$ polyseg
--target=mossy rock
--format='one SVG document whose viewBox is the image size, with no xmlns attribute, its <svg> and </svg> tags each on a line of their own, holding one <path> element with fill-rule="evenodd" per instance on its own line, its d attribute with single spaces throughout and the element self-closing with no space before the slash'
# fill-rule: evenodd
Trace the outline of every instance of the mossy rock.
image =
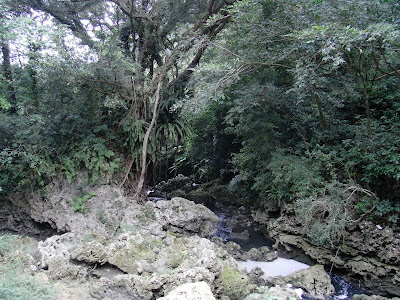
<svg viewBox="0 0 400 300">
<path fill-rule="evenodd" d="M 182 249 L 181 249 L 173 247 L 170 249 L 168 249 L 167 256 L 166 267 L 170 268 L 171 269 L 175 269 L 179 267 L 185 258 L 185 255 Z"/>
<path fill-rule="evenodd" d="M 218 283 L 220 291 L 220 294 L 228 296 L 230 300 L 239 300 L 244 299 L 245 296 L 251 293 L 255 286 L 250 283 L 249 277 L 245 274 L 240 272 L 238 269 L 224 263 L 219 279 L 218 277 Z"/>
<path fill-rule="evenodd" d="M 119 249 L 117 249 L 109 260 L 109 264 L 110 263 L 116 266 L 123 271 L 128 273 L 133 274 L 137 273 L 139 266 L 138 261 L 146 261 L 147 263 L 151 263 L 155 262 L 157 258 L 157 253 L 153 250 L 160 245 L 157 243 L 153 243 L 153 241 L 147 241 L 135 244 L 133 241 L 130 241 L 130 245 L 122 247 Z"/>
</svg>

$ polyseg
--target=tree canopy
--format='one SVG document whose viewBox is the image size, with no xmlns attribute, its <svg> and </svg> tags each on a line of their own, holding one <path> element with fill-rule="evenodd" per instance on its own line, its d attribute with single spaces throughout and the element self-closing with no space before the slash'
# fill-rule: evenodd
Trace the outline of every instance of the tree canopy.
<svg viewBox="0 0 400 300">
<path fill-rule="evenodd" d="M 63 176 L 71 181 L 83 173 L 91 184 L 112 181 L 140 194 L 147 184 L 154 184 L 179 172 L 194 174 L 199 181 L 221 178 L 246 201 L 264 208 L 293 201 L 300 217 L 305 206 L 314 209 L 314 216 L 323 215 L 315 203 L 335 203 L 337 209 L 351 207 L 396 224 L 399 215 L 400 169 L 400 119 L 399 90 L 400 61 L 399 2 L 392 0 L 357 1 L 339 0 L 328 1 L 232 0 L 45 0 L 0 0 L 0 38 L 2 70 L 0 88 L 0 188 L 6 193 L 43 186 L 55 176 Z M 347 201 L 349 193 L 358 200 Z"/>
</svg>

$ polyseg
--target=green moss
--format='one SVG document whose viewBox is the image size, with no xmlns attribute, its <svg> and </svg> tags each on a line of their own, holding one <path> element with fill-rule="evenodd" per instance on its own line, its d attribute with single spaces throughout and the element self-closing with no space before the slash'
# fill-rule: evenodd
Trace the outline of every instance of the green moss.
<svg viewBox="0 0 400 300">
<path fill-rule="evenodd" d="M 168 247 L 167 251 L 167 259 L 166 266 L 173 269 L 178 268 L 181 264 L 185 257 L 185 253 L 186 247 L 183 243 L 175 241 L 173 244 Z"/>
<path fill-rule="evenodd" d="M 129 273 L 136 273 L 138 266 L 137 261 L 144 260 L 150 263 L 156 262 L 157 256 L 154 250 L 160 246 L 156 241 L 146 241 L 137 244 L 133 241 L 131 241 L 131 245 L 128 247 L 123 247 L 117 250 L 109 262 L 115 265 L 122 270 Z"/>
<path fill-rule="evenodd" d="M 156 217 L 152 209 L 148 207 L 144 207 L 143 210 L 142 214 L 138 215 L 137 217 L 139 221 L 143 224 L 145 224 L 156 219 Z"/>
<path fill-rule="evenodd" d="M 233 267 L 223 263 L 222 271 L 219 278 L 221 287 L 221 294 L 228 296 L 232 300 L 237 300 L 244 299 L 244 297 L 250 293 L 252 288 L 249 281 L 248 277 Z"/>
</svg>

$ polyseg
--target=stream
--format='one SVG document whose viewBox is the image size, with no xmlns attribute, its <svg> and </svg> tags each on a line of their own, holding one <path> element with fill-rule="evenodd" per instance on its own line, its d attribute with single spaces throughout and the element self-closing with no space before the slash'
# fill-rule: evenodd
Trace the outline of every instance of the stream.
<svg viewBox="0 0 400 300">
<path fill-rule="evenodd" d="M 217 224 L 218 227 L 215 236 L 222 238 L 225 243 L 231 241 L 237 243 L 243 251 L 248 251 L 252 248 L 259 248 L 265 246 L 271 249 L 274 243 L 273 239 L 269 239 L 257 228 L 257 224 L 245 213 L 245 208 L 233 209 L 220 206 L 221 207 L 207 207 L 215 213 L 219 220 Z M 260 267 L 264 272 L 264 279 L 268 276 L 286 276 L 296 271 L 310 267 L 311 266 L 295 260 L 279 257 L 271 262 L 264 262 L 250 261 L 242 262 L 238 261 L 238 268 L 245 269 L 249 272 L 255 267 Z M 357 284 L 347 279 L 342 274 L 331 273 L 330 275 L 332 284 L 335 288 L 335 294 L 329 299 L 336 300 L 342 300 L 351 299 L 354 294 L 362 294 L 371 295 L 371 294 L 357 287 Z M 164 198 L 152 197 L 148 197 L 148 200 L 153 201 L 168 200 Z"/>
<path fill-rule="evenodd" d="M 258 248 L 264 246 L 272 248 L 273 241 L 260 232 L 252 221 L 236 223 L 234 221 L 240 221 L 240 219 L 236 220 L 233 216 L 235 214 L 234 210 L 210 208 L 219 218 L 218 225 L 218 229 L 215 235 L 221 238 L 226 242 L 232 241 L 240 245 L 243 251 L 247 251 L 253 248 Z M 248 273 L 253 267 L 260 267 L 264 272 L 264 277 L 271 276 L 286 276 L 296 271 L 307 268 L 310 266 L 295 260 L 278 257 L 277 259 L 271 262 L 257 262 L 253 261 L 237 262 L 240 269 L 247 269 Z M 354 294 L 371 294 L 357 287 L 356 283 L 349 281 L 342 275 L 331 273 L 330 275 L 332 284 L 335 288 L 335 295 L 330 299 L 339 300 L 351 299 Z M 240 232 L 245 232 L 245 235 L 240 236 Z"/>
</svg>

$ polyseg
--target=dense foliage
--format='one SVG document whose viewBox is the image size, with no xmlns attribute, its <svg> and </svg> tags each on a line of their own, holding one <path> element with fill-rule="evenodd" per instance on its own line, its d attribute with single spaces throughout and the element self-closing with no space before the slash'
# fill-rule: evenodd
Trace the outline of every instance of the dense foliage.
<svg viewBox="0 0 400 300">
<path fill-rule="evenodd" d="M 239 150 L 235 149 L 223 170 L 229 169 L 233 178 L 230 182 L 231 187 L 242 193 L 243 199 L 266 209 L 273 203 L 294 202 L 297 214 L 313 238 L 323 244 L 328 240 L 336 242 L 345 223 L 352 218 L 358 217 L 350 215 L 358 210 L 360 216 L 385 220 L 390 223 L 396 223 L 400 213 L 400 113 L 399 109 L 400 59 L 399 4 L 395 1 L 289 1 L 250 0 L 237 2 L 231 10 L 233 16 L 231 25 L 213 44 L 205 61 L 194 75 L 193 87 L 196 103 L 187 102 L 187 115 L 194 119 L 194 123 L 203 121 L 205 112 L 211 116 L 218 112 L 221 126 L 217 126 L 211 117 L 197 134 L 204 134 L 191 142 L 191 148 L 205 149 L 199 153 L 188 153 L 194 162 L 204 162 L 199 167 L 207 168 L 210 147 L 203 148 L 203 140 L 210 135 L 230 134 L 234 136 L 235 145 L 240 144 Z M 220 147 L 215 143 L 213 153 L 224 152 L 230 155 L 232 148 Z M 212 176 L 219 177 L 218 170 Z"/>
<path fill-rule="evenodd" d="M 230 2 L 222 0 L 202 1 L 35 1 L 16 1 L 1 0 L 0 5 L 0 40 L 2 51 L 2 73 L 0 91 L 0 158 L 0 188 L 5 192 L 23 190 L 30 186 L 34 189 L 45 184 L 55 175 L 66 175 L 69 182 L 83 172 L 89 183 L 108 182 L 117 173 L 119 183 L 136 188 L 138 193 L 142 192 L 145 179 L 151 177 L 158 178 L 157 171 L 166 170 L 168 176 L 171 160 L 175 165 L 176 150 L 189 130 L 173 106 L 176 99 L 185 96 L 185 85 L 208 45 L 206 41 L 211 40 L 223 29 L 229 18 L 227 11 L 221 12 Z"/>
<path fill-rule="evenodd" d="M 395 224 L 400 215 L 400 30 L 399 26 L 400 4 L 393 0 L 356 1 L 340 0 L 324 1 L 320 0 L 164 1 L 14 1 L 0 0 L 0 37 L 2 65 L 0 85 L 0 189 L 5 193 L 43 186 L 54 176 L 65 176 L 70 182 L 82 174 L 92 184 L 114 180 L 121 184 L 141 190 L 145 181 L 154 183 L 180 172 L 195 174 L 202 181 L 221 178 L 246 201 L 261 208 L 292 202 L 296 212 L 315 240 L 322 242 L 338 240 L 348 218 L 369 217 Z"/>
</svg>

